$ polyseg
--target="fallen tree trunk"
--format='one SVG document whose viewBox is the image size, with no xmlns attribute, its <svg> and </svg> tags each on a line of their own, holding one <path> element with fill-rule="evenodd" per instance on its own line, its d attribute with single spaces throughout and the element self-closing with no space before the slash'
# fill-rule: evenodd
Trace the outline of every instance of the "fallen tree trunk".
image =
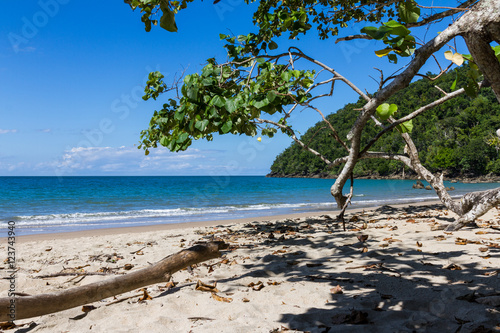
<svg viewBox="0 0 500 333">
<path fill-rule="evenodd" d="M 491 209 L 499 205 L 500 205 L 500 188 L 499 188 L 477 192 L 472 192 L 465 195 L 460 201 L 462 212 L 456 221 L 445 228 L 446 231 L 454 231 L 458 230 L 467 224 L 473 222 Z"/>
<path fill-rule="evenodd" d="M 227 248 L 225 242 L 211 242 L 211 243 L 196 245 L 190 248 L 171 255 L 151 266 L 125 275 L 115 277 L 98 282 L 58 292 L 22 297 L 8 297 L 0 298 L 0 321 L 10 321 L 44 315 L 65 310 L 97 301 L 156 283 L 167 282 L 173 273 L 191 265 L 221 256 L 219 250 Z"/>
</svg>

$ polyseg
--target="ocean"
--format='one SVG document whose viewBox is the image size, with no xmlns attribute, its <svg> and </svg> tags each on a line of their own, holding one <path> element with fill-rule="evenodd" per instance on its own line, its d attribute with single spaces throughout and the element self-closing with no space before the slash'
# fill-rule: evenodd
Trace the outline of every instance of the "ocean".
<svg viewBox="0 0 500 333">
<path fill-rule="evenodd" d="M 4 237 L 7 233 L 8 221 L 15 221 L 17 235 L 63 232 L 91 229 L 229 219 L 274 215 L 292 213 L 337 210 L 330 188 L 334 181 L 330 179 L 281 178 L 267 178 L 263 176 L 159 176 L 141 177 L 0 177 L 0 236 Z M 353 202 L 351 207 L 370 207 L 382 205 L 437 199 L 434 191 L 412 189 L 413 180 L 373 180 L 361 179 L 355 181 Z M 498 183 L 477 184 L 445 183 L 456 188 L 452 195 L 457 197 L 467 192 L 498 187 Z"/>
</svg>

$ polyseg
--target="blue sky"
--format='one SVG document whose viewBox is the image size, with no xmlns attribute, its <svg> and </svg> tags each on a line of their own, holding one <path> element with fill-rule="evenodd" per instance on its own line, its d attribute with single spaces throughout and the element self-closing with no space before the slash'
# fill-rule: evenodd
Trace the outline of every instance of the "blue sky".
<svg viewBox="0 0 500 333">
<path fill-rule="evenodd" d="M 216 137 L 213 142 L 200 141 L 194 143 L 186 152 L 172 153 L 165 148 L 158 148 L 148 156 L 136 148 L 141 130 L 147 128 L 153 111 L 161 106 L 162 101 L 143 101 L 141 97 L 148 72 L 159 70 L 165 75 L 168 83 L 185 69 L 187 73 L 199 71 L 207 58 L 215 57 L 221 61 L 226 59 L 218 33 L 243 34 L 255 30 L 251 22 L 253 5 L 248 7 L 243 0 L 223 0 L 214 6 L 211 1 L 195 2 L 176 16 L 179 31 L 173 34 L 154 26 L 150 33 L 145 32 L 139 13 L 120 1 L 105 1 L 90 6 L 88 2 L 65 0 L 44 0 L 24 2 L 10 2 L 0 13 L 0 121 L 0 176 L 32 175 L 55 176 L 90 175 L 265 175 L 276 155 L 291 144 L 291 139 L 283 135 L 260 142 L 251 137 L 226 135 Z M 281 47 L 297 45 L 311 55 L 333 67 L 360 87 L 370 92 L 375 90 L 376 84 L 368 75 L 379 77 L 373 67 L 384 69 L 389 74 L 400 68 L 374 56 L 373 51 L 384 47 L 374 42 L 365 40 L 334 44 L 334 39 L 320 41 L 312 31 L 297 41 L 277 40 Z M 322 103 L 321 108 L 327 114 L 335 111 L 347 103 L 357 100 L 357 96 L 347 88 L 337 85 L 335 95 Z M 305 110 L 292 117 L 294 128 L 303 133 L 309 127 L 321 119 L 317 115 Z M 357 33 L 361 27 L 345 29 L 344 35 Z M 433 36 L 441 27 L 437 26 L 427 33 L 427 39 Z M 423 72 L 437 69 L 430 63 Z"/>
</svg>

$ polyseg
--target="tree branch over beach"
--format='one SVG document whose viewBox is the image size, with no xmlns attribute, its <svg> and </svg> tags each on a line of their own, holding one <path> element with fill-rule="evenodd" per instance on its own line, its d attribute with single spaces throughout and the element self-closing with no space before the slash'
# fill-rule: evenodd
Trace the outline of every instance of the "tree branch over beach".
<svg viewBox="0 0 500 333">
<path fill-rule="evenodd" d="M 431 14 L 421 15 L 421 9 L 429 9 L 412 0 L 354 2 L 348 1 L 283 1 L 260 1 L 254 16 L 254 23 L 258 28 L 258 33 L 237 36 L 221 35 L 230 61 L 219 63 L 212 57 L 201 72 L 185 76 L 179 98 L 168 100 L 160 111 L 155 111 L 148 129 L 142 132 L 140 147 L 148 154 L 150 149 L 162 145 L 175 152 L 187 149 L 194 140 L 205 139 L 211 142 L 214 134 L 236 134 L 272 136 L 279 131 L 290 136 L 294 141 L 329 165 L 344 164 L 330 190 L 340 208 L 346 208 L 352 194 L 345 195 L 342 191 L 359 161 L 370 157 L 401 161 L 430 183 L 445 206 L 460 216 L 455 222 L 447 226 L 447 230 L 456 230 L 473 221 L 500 202 L 500 189 L 470 193 L 455 202 L 443 186 L 443 177 L 435 175 L 421 164 L 418 151 L 410 136 L 413 129 L 412 119 L 432 108 L 463 93 L 474 97 L 482 86 L 490 86 L 500 103 L 500 46 L 491 43 L 500 43 L 500 0 L 463 1 L 454 8 L 435 7 Z M 337 36 L 342 28 L 361 22 L 375 24 L 361 29 L 362 35 L 338 38 L 337 42 L 347 43 L 356 38 L 374 39 L 384 44 L 384 48 L 375 52 L 378 57 L 386 57 L 392 64 L 407 60 L 401 72 L 380 80 L 379 89 L 371 94 L 366 93 L 331 67 L 293 46 L 285 52 L 270 54 L 278 48 L 275 38 L 287 34 L 291 40 L 316 27 L 320 39 Z M 419 72 L 429 60 L 436 60 L 437 52 L 444 52 L 445 57 L 454 64 L 468 68 L 466 85 L 456 90 L 456 81 L 447 93 L 439 86 L 445 97 L 422 106 L 406 117 L 396 119 L 397 104 L 384 103 L 393 95 L 410 84 L 416 76 L 429 77 Z M 331 161 L 297 137 L 289 119 L 292 112 L 303 107 L 318 113 L 346 153 L 345 157 Z M 313 102 L 333 95 L 336 81 L 344 82 L 365 101 L 348 135 L 342 139 Z M 160 26 L 169 31 L 177 31 L 174 14 L 188 7 L 189 1 L 149 1 L 135 0 L 126 2 L 143 13 L 142 19 L 148 31 L 159 22 L 153 18 L 160 14 Z M 369 151 L 373 144 L 386 133 L 397 129 L 405 143 L 404 155 Z M 418 42 L 410 29 L 429 25 L 436 21 L 448 19 L 450 25 L 429 41 L 424 43 Z M 164 92 L 174 88 L 165 84 L 161 72 L 150 73 L 144 99 L 157 99 Z M 371 120 L 382 129 L 366 147 L 362 147 L 362 136 Z M 457 38 L 463 38 L 470 54 L 464 54 L 452 47 L 455 52 L 445 49 Z M 452 66 L 440 66 L 442 75 Z M 282 116 L 279 120 L 274 120 L 276 113 Z"/>
</svg>

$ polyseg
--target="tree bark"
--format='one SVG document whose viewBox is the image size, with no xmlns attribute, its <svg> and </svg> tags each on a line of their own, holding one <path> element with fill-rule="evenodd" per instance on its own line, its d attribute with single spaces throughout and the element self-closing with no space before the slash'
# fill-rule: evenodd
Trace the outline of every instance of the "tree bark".
<svg viewBox="0 0 500 333">
<path fill-rule="evenodd" d="M 500 205 L 500 188 L 490 190 L 477 192 L 472 192 L 467 194 L 461 199 L 460 204 L 462 209 L 462 213 L 456 221 L 445 228 L 446 231 L 454 231 L 458 230 L 467 224 L 473 222 L 494 207 Z"/>
<path fill-rule="evenodd" d="M 167 282 L 173 273 L 191 265 L 221 256 L 219 250 L 227 248 L 227 245 L 223 242 L 211 242 L 211 243 L 196 245 L 190 248 L 169 256 L 149 267 L 124 275 L 115 277 L 98 282 L 58 292 L 44 294 L 32 296 L 18 297 L 17 296 L 0 298 L 0 321 L 10 321 L 44 315 L 65 310 L 97 301 L 139 288 L 157 283 Z M 15 318 L 10 317 L 11 300 L 14 299 Z"/>
</svg>

